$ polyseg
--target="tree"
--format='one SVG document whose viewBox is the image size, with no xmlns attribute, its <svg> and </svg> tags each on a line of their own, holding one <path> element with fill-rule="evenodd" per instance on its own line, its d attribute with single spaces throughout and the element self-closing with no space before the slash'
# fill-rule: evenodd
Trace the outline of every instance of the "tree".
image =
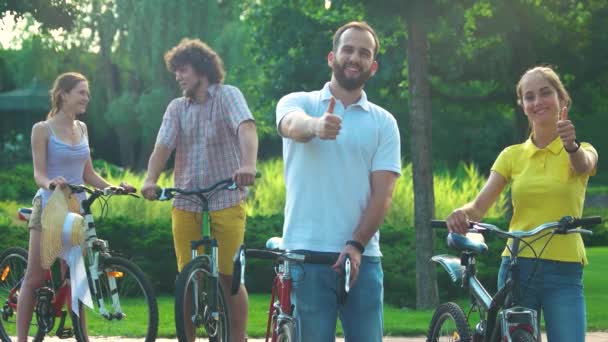
<svg viewBox="0 0 608 342">
<path fill-rule="evenodd" d="M 416 308 L 421 309 L 428 309 L 436 307 L 438 303 L 438 295 L 434 265 L 429 262 L 433 252 L 433 233 L 429 223 L 434 217 L 434 192 L 433 181 L 431 119 L 432 113 L 431 109 L 430 86 L 428 67 L 428 50 L 427 27 L 428 23 L 425 19 L 429 13 L 429 1 L 421 0 L 413 3 L 406 15 L 408 37 L 407 50 L 408 77 L 410 100 L 410 114 L 411 150 L 413 173 L 416 243 Z"/>
<path fill-rule="evenodd" d="M 0 3 L 0 13 L 7 12 L 14 15 L 17 19 L 21 19 L 27 12 L 38 22 L 42 24 L 41 28 L 45 30 L 62 28 L 69 31 L 74 27 L 74 22 L 78 14 L 77 7 L 74 3 L 79 1 L 54 0 L 56 1 L 40 0 L 5 0 Z"/>
</svg>

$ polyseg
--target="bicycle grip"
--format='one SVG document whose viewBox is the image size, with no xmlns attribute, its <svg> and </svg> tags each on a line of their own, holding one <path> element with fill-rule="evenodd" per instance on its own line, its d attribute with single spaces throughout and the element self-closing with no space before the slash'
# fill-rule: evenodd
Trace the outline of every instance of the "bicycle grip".
<svg viewBox="0 0 608 342">
<path fill-rule="evenodd" d="M 311 254 L 305 255 L 304 261 L 305 263 L 314 264 L 326 264 L 333 265 L 338 260 L 339 254 L 340 253 L 330 253 L 318 254 L 314 253 L 316 254 Z"/>
<path fill-rule="evenodd" d="M 431 228 L 436 228 L 434 229 L 441 228 L 447 228 L 447 222 L 444 220 L 430 220 Z"/>
<path fill-rule="evenodd" d="M 599 216 L 591 216 L 589 217 L 584 217 L 579 219 L 575 219 L 575 223 L 574 221 L 575 226 L 591 226 L 599 224 L 603 223 L 602 222 L 602 218 Z"/>
</svg>

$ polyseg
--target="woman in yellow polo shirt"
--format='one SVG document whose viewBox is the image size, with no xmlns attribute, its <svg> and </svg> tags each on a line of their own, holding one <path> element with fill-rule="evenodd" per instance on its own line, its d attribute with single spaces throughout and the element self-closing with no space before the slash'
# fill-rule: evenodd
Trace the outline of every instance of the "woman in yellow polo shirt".
<svg viewBox="0 0 608 342">
<path fill-rule="evenodd" d="M 598 154 L 591 144 L 578 142 L 574 125 L 568 118 L 568 109 L 571 103 L 569 95 L 556 73 L 550 67 L 535 67 L 525 72 L 516 87 L 518 101 L 530 123 L 531 135 L 524 143 L 510 146 L 502 151 L 492 167 L 489 178 L 475 200 L 453 211 L 447 218 L 448 229 L 452 232 L 463 234 L 468 230 L 468 220 L 479 221 L 494 203 L 507 184 L 511 183 L 513 214 L 509 227 L 511 231 L 529 230 L 545 222 L 556 221 L 567 215 L 581 217 L 588 177 L 595 174 Z M 542 253 L 534 271 L 536 260 L 531 249 L 522 244 L 519 262 L 520 278 L 526 285 L 521 304 L 543 312 L 548 340 L 573 342 L 585 340 L 586 318 L 582 281 L 582 268 L 587 262 L 583 242 L 579 234 L 541 238 L 533 242 L 534 238 L 528 240 L 536 253 Z M 508 250 L 505 250 L 499 273 L 498 287 L 505 285 Z"/>
</svg>

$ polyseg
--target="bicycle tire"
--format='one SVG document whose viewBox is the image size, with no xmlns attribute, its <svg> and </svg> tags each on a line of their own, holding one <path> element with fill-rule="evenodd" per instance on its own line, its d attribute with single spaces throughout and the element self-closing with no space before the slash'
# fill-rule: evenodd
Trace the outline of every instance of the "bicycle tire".
<svg viewBox="0 0 608 342">
<path fill-rule="evenodd" d="M 229 319 L 230 315 L 226 300 L 218 279 L 217 292 L 219 296 L 218 305 L 219 316 L 217 321 L 210 317 L 208 304 L 209 288 L 211 285 L 211 274 L 209 265 L 206 259 L 202 258 L 196 258 L 189 262 L 178 275 L 176 283 L 175 304 L 175 320 L 177 337 L 179 341 L 188 341 L 188 336 L 194 336 L 196 340 L 202 340 L 205 338 L 212 342 L 226 342 L 230 341 L 230 324 Z M 200 286 L 198 297 L 199 309 L 197 315 L 199 320 L 191 328 L 186 326 L 187 320 L 192 320 L 186 311 L 192 301 L 191 296 L 191 285 L 194 284 L 194 279 L 198 279 Z M 187 331 L 193 328 L 195 331 Z"/>
<path fill-rule="evenodd" d="M 10 336 L 16 336 L 16 321 L 17 313 L 9 304 L 9 296 L 11 291 L 18 286 L 19 282 L 24 278 L 27 265 L 28 251 L 19 247 L 11 247 L 0 253 L 0 304 L 1 308 L 0 315 L 0 337 L 2 341 L 11 341 Z M 17 297 L 13 297 L 10 304 L 16 304 Z M 39 333 L 37 330 L 34 338 L 39 338 Z"/>
<path fill-rule="evenodd" d="M 450 341 L 471 341 L 471 337 L 467 320 L 463 310 L 456 304 L 452 302 L 448 302 L 440 305 L 435 311 L 431 321 L 427 338 L 427 342 L 436 342 L 444 340 L 439 338 L 443 337 Z"/>
<path fill-rule="evenodd" d="M 87 335 L 93 336 L 104 335 L 104 340 L 117 341 L 124 337 L 141 338 L 147 342 L 155 341 L 158 329 L 158 308 L 155 294 L 146 276 L 136 264 L 127 259 L 119 257 L 111 257 L 102 260 L 98 271 L 100 290 L 98 295 L 107 311 L 105 316 L 101 313 L 98 299 L 92 298 L 95 311 L 80 303 L 85 315 Z M 110 287 L 111 280 L 116 281 L 116 289 L 114 293 L 118 295 L 120 307 L 114 307 Z M 72 314 L 77 337 L 83 337 L 84 333 L 80 331 L 81 325 L 77 316 Z M 146 326 L 145 330 L 133 330 L 138 326 Z M 87 274 L 90 282 L 90 270 L 87 268 Z M 131 324 L 139 320 L 140 323 Z"/>
<path fill-rule="evenodd" d="M 519 329 L 514 330 L 511 334 L 511 340 L 514 342 L 536 342 L 536 338 L 527 330 L 519 328 L 521 329 Z"/>
<path fill-rule="evenodd" d="M 277 336 L 277 341 L 280 342 L 292 342 L 297 341 L 296 329 L 295 322 L 291 321 L 287 321 L 283 323 L 280 326 L 279 332 Z"/>
</svg>

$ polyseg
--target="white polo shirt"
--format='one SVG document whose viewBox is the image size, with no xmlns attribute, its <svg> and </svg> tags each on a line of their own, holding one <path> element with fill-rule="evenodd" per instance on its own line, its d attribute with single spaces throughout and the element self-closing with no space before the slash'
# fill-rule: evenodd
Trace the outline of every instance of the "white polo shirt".
<svg viewBox="0 0 608 342">
<path fill-rule="evenodd" d="M 345 108 L 340 101 L 336 100 L 334 114 L 342 117 L 342 128 L 336 140 L 322 140 L 314 137 L 310 142 L 302 143 L 283 137 L 284 176 L 287 188 L 283 234 L 283 248 L 292 250 L 301 249 L 325 252 L 338 252 L 342 250 L 346 241 L 352 239 L 352 234 L 357 227 L 370 198 L 371 192 L 371 172 L 386 170 L 401 174 L 400 138 L 396 120 L 388 111 L 368 101 L 364 91 L 359 101 Z M 292 93 L 283 97 L 278 103 L 276 111 L 276 121 L 277 127 L 284 116 L 290 112 L 301 111 L 313 117 L 321 117 L 327 109 L 332 95 L 328 82 L 321 91 Z M 378 231 L 365 247 L 365 256 L 381 256 Z"/>
</svg>

